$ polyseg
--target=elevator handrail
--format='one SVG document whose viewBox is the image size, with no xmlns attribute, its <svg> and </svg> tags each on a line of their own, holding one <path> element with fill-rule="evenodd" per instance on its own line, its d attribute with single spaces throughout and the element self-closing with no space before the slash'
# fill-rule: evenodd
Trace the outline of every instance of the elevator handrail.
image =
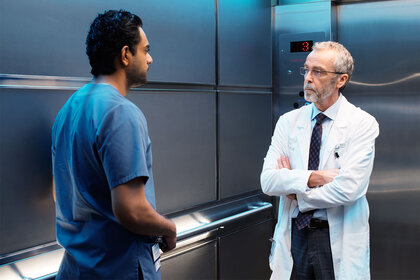
<svg viewBox="0 0 420 280">
<path fill-rule="evenodd" d="M 179 241 L 199 234 L 204 233 L 213 229 L 218 228 L 226 224 L 244 217 L 249 216 L 262 211 L 272 208 L 274 206 L 268 202 L 264 202 L 257 206 L 250 206 L 252 209 L 218 220 L 208 223 L 203 224 L 197 227 L 187 230 L 181 232 L 177 234 L 177 240 Z"/>
<path fill-rule="evenodd" d="M 248 206 L 248 210 L 211 222 L 202 224 L 200 226 L 177 233 L 177 241 L 185 240 L 186 239 L 198 235 L 214 230 L 234 221 L 236 221 L 240 219 L 272 208 L 274 206 L 268 202 L 260 202 L 257 204 L 252 204 Z M 38 277 L 32 279 L 37 280 L 41 280 L 50 279 L 56 276 L 57 272 L 55 272 L 50 274 Z M 64 251 L 64 249 L 58 249 L 57 251 Z"/>
</svg>

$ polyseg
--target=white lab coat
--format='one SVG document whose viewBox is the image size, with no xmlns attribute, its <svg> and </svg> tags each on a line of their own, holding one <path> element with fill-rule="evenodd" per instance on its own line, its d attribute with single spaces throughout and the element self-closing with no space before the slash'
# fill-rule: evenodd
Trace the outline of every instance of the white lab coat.
<svg viewBox="0 0 420 280">
<path fill-rule="evenodd" d="M 291 216 L 297 204 L 302 212 L 314 209 L 327 209 L 327 215 L 330 228 L 330 238 L 334 269 L 336 279 L 370 279 L 369 226 L 368 222 L 369 210 L 366 195 L 373 166 L 375 140 L 379 133 L 379 128 L 375 118 L 350 103 L 343 97 L 336 119 L 325 142 L 325 147 L 320 157 L 320 169 L 340 168 L 340 172 L 332 182 L 318 188 L 307 188 L 307 182 L 311 171 L 307 170 L 309 154 L 310 139 L 312 130 L 311 121 L 312 103 L 282 115 L 278 120 L 264 164 L 261 176 L 261 183 L 263 192 L 272 196 L 280 196 L 278 221 L 274 234 L 269 263 L 273 272 L 270 279 L 290 279 L 293 263 L 291 252 Z M 289 157 L 292 170 L 285 169 L 277 170 L 276 165 L 280 154 Z M 297 201 L 288 199 L 286 194 L 297 194 Z"/>
</svg>

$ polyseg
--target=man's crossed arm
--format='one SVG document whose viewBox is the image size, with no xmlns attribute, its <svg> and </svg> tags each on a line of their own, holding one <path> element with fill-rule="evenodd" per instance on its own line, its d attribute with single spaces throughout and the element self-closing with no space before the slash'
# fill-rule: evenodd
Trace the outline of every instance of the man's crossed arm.
<svg viewBox="0 0 420 280">
<path fill-rule="evenodd" d="M 309 177 L 307 184 L 309 188 L 317 187 L 332 182 L 335 177 L 339 174 L 339 169 L 330 169 L 326 170 L 314 170 Z M 280 169 L 285 168 L 291 170 L 291 166 L 289 158 L 282 155 L 281 156 L 277 161 L 277 169 Z M 296 200 L 296 194 L 288 194 L 287 196 L 289 199 Z"/>
</svg>

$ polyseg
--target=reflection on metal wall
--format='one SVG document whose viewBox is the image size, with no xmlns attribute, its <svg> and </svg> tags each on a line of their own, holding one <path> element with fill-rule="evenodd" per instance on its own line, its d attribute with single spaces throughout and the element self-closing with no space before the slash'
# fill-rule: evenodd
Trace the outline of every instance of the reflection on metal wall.
<svg viewBox="0 0 420 280">
<path fill-rule="evenodd" d="M 235 234 L 251 226 L 261 239 L 252 244 L 258 247 L 264 261 L 268 259 L 269 247 L 265 246 L 270 234 L 273 216 L 270 199 L 260 194 L 259 173 L 271 133 L 271 33 L 270 0 L 235 1 L 231 0 L 169 1 L 95 0 L 87 2 L 78 0 L 67 3 L 47 0 L 38 2 L 4 0 L 0 6 L 0 37 L 6 40 L 8 44 L 0 44 L 0 171 L 0 279 L 45 278 L 54 277 L 63 251 L 55 241 L 55 216 L 51 188 L 50 129 L 58 111 L 72 93 L 91 79 L 84 44 L 89 25 L 97 14 L 107 9 L 126 9 L 141 16 L 151 47 L 151 54 L 154 60 L 149 72 L 150 83 L 142 88 L 132 90 L 127 97 L 140 107 L 147 118 L 152 145 L 157 207 L 160 212 L 174 218 L 183 242 L 175 253 L 162 256 L 163 275 L 173 278 L 172 273 L 190 278 L 205 272 L 210 278 L 222 278 L 218 250 L 229 251 L 231 238 L 238 242 L 248 242 L 243 234 Z M 230 262 L 236 267 L 254 257 L 243 254 Z M 267 261 L 263 267 L 257 267 L 254 274 L 266 273 Z M 184 263 L 192 259 L 198 265 L 193 268 Z M 244 147 L 247 151 L 239 151 L 236 147 Z M 233 167 L 231 160 L 238 158 Z M 230 239 L 220 240 L 228 234 Z"/>
<path fill-rule="evenodd" d="M 224 0 L 218 1 L 219 5 L 219 64 L 219 85 L 250 86 L 260 86 L 271 87 L 271 47 L 269 50 L 266 46 L 271 44 L 271 21 L 267 21 L 271 18 L 271 2 L 266 0 Z"/>
<path fill-rule="evenodd" d="M 97 14 L 107 9 L 126 9 L 139 15 L 144 22 L 144 28 L 151 45 L 151 54 L 154 58 L 154 62 L 150 69 L 149 77 L 151 81 L 215 84 L 215 42 L 215 6 L 213 0 L 192 1 L 186 0 L 178 0 L 175 5 L 172 0 L 162 0 L 157 3 L 153 0 L 145 0 L 138 4 L 131 0 L 112 0 L 108 1 L 94 0 L 89 2 L 78 0 L 66 3 L 49 0 L 45 1 L 5 0 L 1 2 L 0 17 L 0 38 L 8 42 L 0 44 L 0 73 L 14 74 L 89 77 L 90 68 L 85 51 L 85 40 L 90 24 Z"/>
<path fill-rule="evenodd" d="M 370 205 L 371 243 L 371 259 L 372 277 L 379 279 L 414 279 L 420 277 L 420 268 L 418 264 L 420 257 L 420 141 L 420 54 L 420 2 L 407 0 L 343 5 L 339 7 L 339 40 L 348 47 L 355 60 L 355 70 L 352 82 L 345 92 L 350 101 L 372 114 L 380 125 L 380 135 L 377 140 L 375 164 L 367 197 Z"/>
<path fill-rule="evenodd" d="M 0 146 L 0 256 L 18 249 L 22 249 L 50 242 L 55 240 L 55 209 L 52 197 L 50 143 L 52 125 L 59 107 L 64 104 L 71 92 L 59 91 L 54 94 L 39 90 L 0 89 L 0 127 L 1 131 Z M 38 229 L 31 235 L 27 234 L 34 228 Z"/>
<path fill-rule="evenodd" d="M 219 101 L 219 114 L 220 118 L 219 133 L 219 174 L 220 197 L 225 198 L 232 196 L 236 194 L 259 189 L 260 184 L 259 180 L 262 164 L 271 136 L 271 110 L 266 110 L 271 108 L 271 101 L 272 97 L 271 92 L 258 92 L 254 93 L 240 92 L 231 92 L 221 91 Z"/>
<path fill-rule="evenodd" d="M 209 91 L 201 91 L 197 90 L 188 92 L 142 91 L 132 91 L 128 97 L 132 101 L 141 109 L 147 118 L 152 147 L 156 197 L 157 208 L 159 212 L 168 213 L 186 209 L 208 202 L 217 200 L 215 175 L 216 171 L 216 93 Z"/>
<path fill-rule="evenodd" d="M 377 119 L 380 127 L 380 135 L 376 143 L 376 154 L 375 163 L 367 196 L 370 205 L 371 245 L 371 271 L 373 279 L 416 279 L 420 277 L 420 268 L 418 264 L 420 257 L 420 144 L 418 140 L 420 136 L 420 25 L 420 3 L 415 0 L 396 1 L 338 1 L 341 5 L 336 6 L 328 1 L 282 6 L 276 7 L 276 48 L 274 74 L 274 107 L 276 118 L 281 114 L 304 104 L 302 89 L 303 79 L 297 72 L 298 67 L 302 66 L 308 53 L 290 53 L 288 48 L 290 41 L 312 40 L 317 41 L 325 34 L 325 40 L 332 38 L 337 40 L 348 48 L 355 60 L 355 71 L 351 81 L 344 92 L 349 101 L 367 111 Z M 300 1 L 288 1 L 296 3 Z"/>
</svg>

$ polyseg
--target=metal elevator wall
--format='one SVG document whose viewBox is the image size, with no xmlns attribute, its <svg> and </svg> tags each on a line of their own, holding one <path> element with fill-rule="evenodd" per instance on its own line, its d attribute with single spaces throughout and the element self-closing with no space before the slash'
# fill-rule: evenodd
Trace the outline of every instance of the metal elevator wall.
<svg viewBox="0 0 420 280">
<path fill-rule="evenodd" d="M 417 264 L 420 260 L 420 158 L 420 76 L 420 1 L 393 1 L 342 5 L 338 7 L 338 40 L 348 47 L 355 60 L 355 70 L 351 85 L 344 93 L 349 100 L 375 116 L 380 126 L 380 135 L 377 140 L 375 163 L 367 196 L 370 207 L 371 243 L 371 259 L 372 279 L 420 279 L 420 268 Z"/>
<path fill-rule="evenodd" d="M 232 199 L 238 199 L 260 193 L 259 176 L 264 156 L 271 138 L 271 0 L 258 0 L 140 1 L 125 0 L 60 2 L 48 0 L 37 1 L 5 0 L 0 5 L 0 124 L 0 257 L 55 242 L 55 216 L 51 182 L 50 131 L 57 112 L 77 88 L 90 81 L 89 66 L 84 43 L 90 23 L 98 13 L 108 9 L 126 9 L 141 16 L 150 43 L 153 60 L 149 73 L 149 82 L 146 87 L 133 89 L 127 96 L 145 113 L 153 146 L 153 159 L 158 212 L 173 215 L 207 205 L 217 206 L 219 202 L 226 203 Z M 240 266 L 244 253 L 227 269 L 217 261 L 230 251 L 223 248 L 233 240 L 246 240 L 246 235 L 240 233 L 247 230 L 251 234 L 247 236 L 261 238 L 255 249 L 268 257 L 269 245 L 268 239 L 272 231 L 272 223 L 266 214 L 263 219 L 247 225 L 240 224 L 226 232 L 226 237 L 218 236 L 199 244 L 197 248 L 177 253 L 177 257 L 171 257 L 163 261 L 163 275 L 173 275 L 173 269 L 182 270 L 179 275 L 194 276 L 196 270 L 181 266 L 191 255 L 199 269 L 213 262 L 215 266 L 207 277 L 212 278 L 213 272 L 219 279 L 231 274 L 241 278 Z M 264 261 L 255 271 L 267 275 L 269 263 Z M 196 255 L 206 255 L 204 259 L 197 259 Z M 234 243 L 235 248 L 242 245 Z"/>
</svg>

